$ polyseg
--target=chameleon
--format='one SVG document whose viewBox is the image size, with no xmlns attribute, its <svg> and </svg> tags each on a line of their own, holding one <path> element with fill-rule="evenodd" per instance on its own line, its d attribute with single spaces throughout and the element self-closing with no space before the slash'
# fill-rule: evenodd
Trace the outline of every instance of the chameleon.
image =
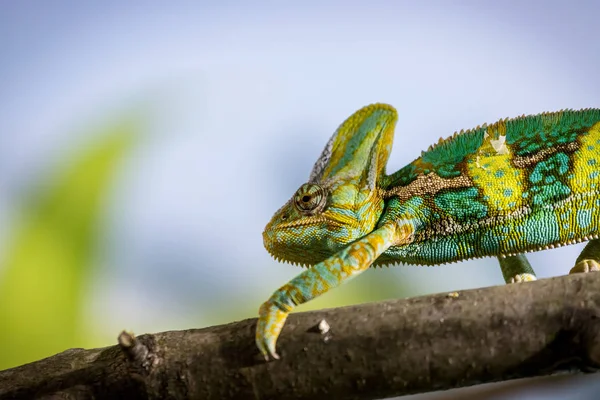
<svg viewBox="0 0 600 400">
<path fill-rule="evenodd" d="M 356 276 L 371 266 L 407 264 L 432 266 L 474 258 L 497 257 L 506 283 L 532 281 L 537 278 L 524 253 L 587 241 L 570 273 L 600 271 L 600 109 L 564 110 L 501 120 L 457 133 L 431 146 L 416 159 L 396 172 L 387 175 L 385 169 L 392 147 L 397 111 L 390 105 L 378 103 L 361 108 L 342 123 L 331 137 L 314 166 L 308 180 L 274 215 L 263 231 L 264 246 L 275 259 L 309 267 L 275 292 L 260 308 L 255 340 L 259 350 L 266 359 L 278 359 L 276 343 L 288 315 L 294 307 L 318 296 Z"/>
</svg>

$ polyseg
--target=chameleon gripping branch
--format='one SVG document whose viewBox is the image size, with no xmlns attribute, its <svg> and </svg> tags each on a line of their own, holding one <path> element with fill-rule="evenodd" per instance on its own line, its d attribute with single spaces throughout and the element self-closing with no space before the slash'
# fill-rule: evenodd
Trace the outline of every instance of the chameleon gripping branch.
<svg viewBox="0 0 600 400">
<path fill-rule="evenodd" d="M 308 180 L 272 218 L 263 232 L 264 246 L 276 259 L 312 266 L 274 292 L 260 308 L 255 340 L 259 350 L 266 359 L 278 359 L 276 343 L 289 312 L 297 305 L 309 301 L 355 277 L 371 266 L 401 263 L 420 265 L 437 265 L 480 257 L 497 257 L 506 283 L 536 280 L 535 274 L 523 253 L 589 241 L 570 273 L 600 271 L 600 109 L 565 110 L 502 120 L 458 133 L 431 146 L 416 159 L 393 174 L 387 175 L 385 169 L 391 151 L 397 112 L 391 105 L 372 104 L 355 112 L 335 131 L 314 166 Z"/>
<path fill-rule="evenodd" d="M 530 282 L 295 314 L 291 314 L 280 338 L 282 359 L 266 364 L 252 343 L 257 320 L 253 319 L 202 329 L 166 332 L 135 337 L 126 333 L 121 334 L 118 346 L 90 350 L 72 349 L 42 360 L 0 372 L 0 399 L 119 399 L 374 399 L 462 387 L 482 383 L 568 372 L 593 372 L 600 368 L 600 273 L 570 275 Z M 313 328 L 323 319 L 329 326 L 327 333 Z"/>
</svg>

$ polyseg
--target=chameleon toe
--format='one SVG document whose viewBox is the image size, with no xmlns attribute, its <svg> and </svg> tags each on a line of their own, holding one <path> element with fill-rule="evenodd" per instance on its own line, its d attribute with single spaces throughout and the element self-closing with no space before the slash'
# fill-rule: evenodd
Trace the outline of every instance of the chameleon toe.
<svg viewBox="0 0 600 400">
<path fill-rule="evenodd" d="M 510 283 L 514 283 L 529 282 L 537 280 L 537 279 L 534 275 L 527 273 L 523 273 L 525 274 L 518 274 L 511 278 L 509 282 Z"/>
<path fill-rule="evenodd" d="M 599 272 L 600 270 L 600 264 L 598 261 L 591 259 L 585 259 L 580 261 L 571 269 L 569 273 L 571 274 L 578 273 Z"/>
<path fill-rule="evenodd" d="M 270 300 L 262 304 L 259 310 L 259 316 L 257 324 L 255 340 L 256 344 L 266 361 L 268 361 L 270 357 L 276 360 L 280 358 L 276 351 L 276 343 L 280 333 L 287 318 L 288 313 L 284 311 Z"/>
</svg>

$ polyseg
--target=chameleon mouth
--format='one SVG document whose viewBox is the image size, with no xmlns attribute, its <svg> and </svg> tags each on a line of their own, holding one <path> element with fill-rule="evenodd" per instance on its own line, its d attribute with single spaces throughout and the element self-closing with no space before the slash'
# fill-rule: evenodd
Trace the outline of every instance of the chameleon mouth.
<svg viewBox="0 0 600 400">
<path fill-rule="evenodd" d="M 335 227 L 342 227 L 349 224 L 332 218 L 327 217 L 323 215 L 317 215 L 319 216 L 306 217 L 295 221 L 291 221 L 286 223 L 280 223 L 274 230 L 281 230 L 312 225 L 325 224 Z"/>
</svg>

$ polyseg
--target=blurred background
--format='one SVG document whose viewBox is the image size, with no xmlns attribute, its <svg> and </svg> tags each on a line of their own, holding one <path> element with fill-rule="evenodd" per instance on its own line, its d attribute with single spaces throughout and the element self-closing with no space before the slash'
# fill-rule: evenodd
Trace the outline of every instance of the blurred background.
<svg viewBox="0 0 600 400">
<path fill-rule="evenodd" d="M 117 334 L 124 328 L 140 333 L 202 327 L 251 317 L 274 290 L 300 272 L 298 267 L 274 262 L 263 248 L 261 233 L 272 214 L 304 183 L 329 136 L 350 113 L 371 102 L 388 102 L 398 109 L 400 116 L 388 171 L 397 170 L 442 136 L 500 118 L 562 109 L 600 106 L 598 19 L 600 8 L 597 1 L 405 1 L 203 2 L 115 1 L 91 2 L 27 0 L 0 4 L 0 369 L 12 367 L 74 347 L 97 347 L 115 344 Z M 503 280 L 495 259 L 485 259 L 432 268 L 407 266 L 369 271 L 343 287 L 299 308 L 304 310 L 501 284 Z M 541 278 L 567 273 L 582 246 L 571 246 L 530 255 L 532 264 Z M 554 398 L 551 392 L 527 398 Z M 583 382 L 572 386 L 583 391 Z"/>
</svg>

